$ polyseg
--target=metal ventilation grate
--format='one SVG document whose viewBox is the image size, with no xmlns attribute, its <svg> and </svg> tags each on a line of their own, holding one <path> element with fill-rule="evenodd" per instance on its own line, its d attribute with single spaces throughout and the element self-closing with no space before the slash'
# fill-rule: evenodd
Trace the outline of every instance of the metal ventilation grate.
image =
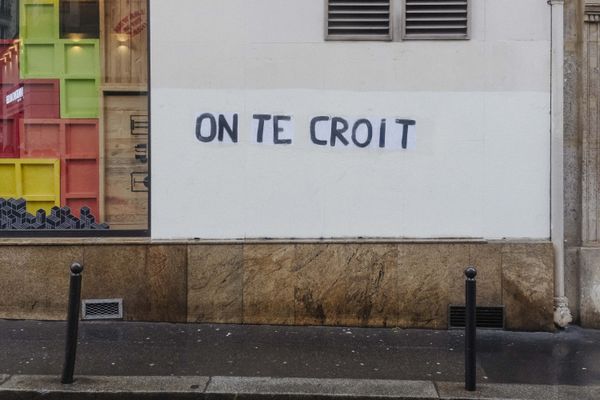
<svg viewBox="0 0 600 400">
<path fill-rule="evenodd" d="M 504 306 L 491 306 L 489 307 L 476 307 L 476 325 L 478 328 L 497 329 L 504 329 Z M 466 323 L 466 313 L 465 306 L 449 305 L 449 328 L 464 328 Z"/>
<path fill-rule="evenodd" d="M 83 300 L 82 315 L 82 319 L 87 320 L 112 319 L 123 319 L 122 299 L 94 299 L 92 300 Z"/>
<path fill-rule="evenodd" d="M 391 35 L 390 11 L 391 9 L 390 0 L 328 0 L 327 21 L 327 39 L 364 40 L 391 40 Z"/>
<path fill-rule="evenodd" d="M 405 0 L 404 27 L 405 38 L 416 39 L 464 39 L 468 38 L 468 25 L 469 13 L 468 0 Z"/>
</svg>

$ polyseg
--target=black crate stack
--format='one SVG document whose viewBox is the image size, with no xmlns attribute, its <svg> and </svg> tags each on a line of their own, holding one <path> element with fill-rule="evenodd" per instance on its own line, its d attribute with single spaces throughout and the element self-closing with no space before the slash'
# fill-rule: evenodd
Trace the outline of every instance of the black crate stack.
<svg viewBox="0 0 600 400">
<path fill-rule="evenodd" d="M 6 199 L 0 198 L 0 230 L 105 230 L 109 229 L 109 225 L 105 223 L 97 223 L 95 218 L 88 207 L 82 207 L 80 210 L 80 219 L 71 214 L 71 209 L 67 206 L 60 208 L 55 206 L 50 211 L 50 215 L 47 215 L 45 211 L 41 209 L 37 212 L 35 216 L 26 211 L 26 201 L 23 199 Z"/>
</svg>

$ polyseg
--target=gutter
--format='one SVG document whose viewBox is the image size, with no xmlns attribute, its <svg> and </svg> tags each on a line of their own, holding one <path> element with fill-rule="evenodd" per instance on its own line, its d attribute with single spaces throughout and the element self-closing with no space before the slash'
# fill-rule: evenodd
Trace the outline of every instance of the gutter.
<svg viewBox="0 0 600 400">
<path fill-rule="evenodd" d="M 555 256 L 555 265 L 554 282 L 555 286 L 554 303 L 554 322 L 558 327 L 563 328 L 573 321 L 568 305 L 568 300 L 565 294 L 565 274 L 564 193 L 564 92 L 564 0 L 549 0 L 548 3 L 551 7 L 551 218 L 551 240 L 553 244 Z"/>
</svg>

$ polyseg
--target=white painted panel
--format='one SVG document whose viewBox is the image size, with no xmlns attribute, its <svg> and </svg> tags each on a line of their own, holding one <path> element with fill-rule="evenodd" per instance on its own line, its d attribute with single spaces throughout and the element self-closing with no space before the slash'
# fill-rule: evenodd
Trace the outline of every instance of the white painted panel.
<svg viewBox="0 0 600 400">
<path fill-rule="evenodd" d="M 549 143 L 550 53 L 548 4 L 538 0 L 489 0 L 473 3 L 472 41 L 324 42 L 323 37 L 323 0 L 178 0 L 171 2 L 152 0 L 152 236 L 158 238 L 215 238 L 424 237 L 547 238 L 549 234 Z M 354 118 L 392 116 L 416 119 L 416 149 L 409 151 L 386 151 L 367 149 L 334 149 L 312 145 L 309 139 L 309 119 L 316 115 L 336 115 Z M 224 145 L 200 143 L 194 136 L 195 118 L 202 112 L 240 113 L 240 143 Z M 286 114 L 295 117 L 293 146 L 253 145 L 250 130 L 252 113 Z"/>
<path fill-rule="evenodd" d="M 549 40 L 551 32 L 551 27 L 550 8 L 546 1 L 534 0 L 483 0 L 485 4 L 486 41 L 538 41 Z"/>
<path fill-rule="evenodd" d="M 245 237 L 352 237 L 356 236 L 397 237 L 548 237 L 548 142 L 547 105 L 545 93 L 486 93 L 420 92 L 390 93 L 300 91 L 210 91 L 155 89 L 153 105 L 153 153 L 153 236 L 162 237 L 240 238 Z M 316 146 L 309 141 L 309 118 L 314 115 L 331 114 L 342 108 L 346 114 L 360 116 L 361 104 L 372 104 L 383 115 L 409 116 L 417 121 L 417 149 L 412 151 L 389 151 L 362 149 L 340 150 Z M 250 116 L 259 109 L 266 113 L 294 109 L 295 143 L 291 146 L 261 146 L 251 143 Z M 194 136 L 194 118 L 201 112 L 240 111 L 240 144 L 199 143 Z M 172 112 L 170 104 L 180 104 L 178 112 Z M 488 110 L 498 110 L 492 117 Z"/>
</svg>

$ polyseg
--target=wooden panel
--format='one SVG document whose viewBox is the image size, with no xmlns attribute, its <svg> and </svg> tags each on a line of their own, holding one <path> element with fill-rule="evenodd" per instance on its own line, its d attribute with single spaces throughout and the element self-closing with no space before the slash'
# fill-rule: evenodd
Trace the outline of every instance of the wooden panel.
<svg viewBox="0 0 600 400">
<path fill-rule="evenodd" d="M 148 45 L 147 0 L 105 0 L 104 5 L 104 23 L 103 32 L 105 57 L 104 74 L 104 83 L 111 84 L 147 84 L 148 72 Z"/>
<path fill-rule="evenodd" d="M 131 134 L 131 115 L 147 115 L 147 95 L 138 96 L 110 95 L 104 98 L 105 172 L 104 198 L 105 202 L 105 221 L 114 229 L 147 229 L 148 213 L 148 192 L 133 192 L 131 185 L 131 173 L 140 173 L 139 177 L 146 176 L 148 169 L 148 164 L 135 159 L 135 145 L 147 144 L 147 136 Z"/>
</svg>

